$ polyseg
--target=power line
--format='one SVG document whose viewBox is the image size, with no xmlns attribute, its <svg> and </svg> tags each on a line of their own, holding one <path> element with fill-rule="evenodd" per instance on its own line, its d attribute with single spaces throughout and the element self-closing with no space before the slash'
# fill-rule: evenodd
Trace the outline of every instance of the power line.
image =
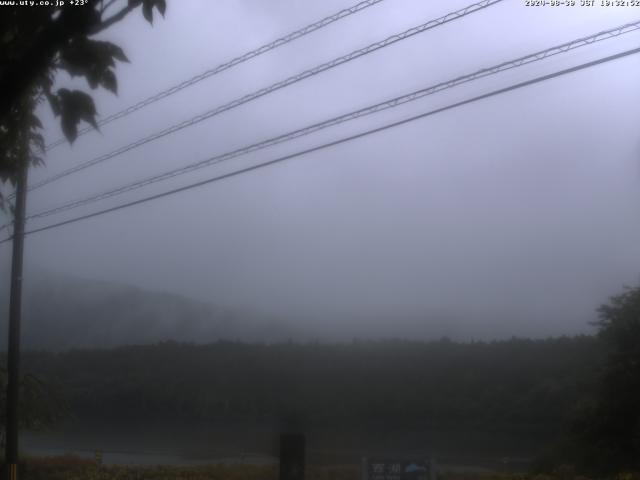
<svg viewBox="0 0 640 480">
<path fill-rule="evenodd" d="M 503 1 L 504 0 L 482 0 L 482 1 L 445 15 L 379 41 L 340 57 L 312 68 L 232 101 L 185 121 L 131 143 L 113 151 L 90 160 L 45 179 L 30 186 L 29 190 L 33 190 L 65 177 L 79 171 L 107 160 L 158 139 L 199 123 L 212 117 L 291 85 L 358 58 L 418 34 L 463 17 Z"/>
<path fill-rule="evenodd" d="M 640 47 L 581 64 L 576 66 L 502 88 L 477 96 L 382 126 L 290 154 L 262 163 L 224 174 L 130 202 L 35 229 L 25 232 L 25 235 L 41 232 L 137 205 L 196 188 L 225 179 L 279 163 L 345 143 L 400 126 L 434 115 L 482 100 L 539 83 L 635 54 L 640 53 Z M 11 236 L 0 241 L 0 244 L 10 241 Z"/>
<path fill-rule="evenodd" d="M 41 218 L 121 194 L 180 175 L 213 165 L 278 144 L 298 138 L 342 123 L 385 110 L 482 78 L 545 59 L 584 46 L 632 32 L 640 29 L 640 19 L 638 21 L 620 26 L 572 41 L 489 67 L 482 69 L 470 74 L 462 76 L 397 97 L 317 123 L 228 152 L 210 157 L 201 161 L 175 169 L 110 190 L 77 200 L 28 216 L 27 219 Z"/>
<path fill-rule="evenodd" d="M 129 115 L 132 113 L 204 80 L 277 48 L 287 44 L 340 20 L 377 4 L 385 0 L 365 0 L 297 30 L 248 52 L 231 60 L 190 78 L 124 109 L 106 117 L 98 122 L 99 127 Z M 61 138 L 46 146 L 46 150 L 50 150 L 66 142 L 66 138 Z M 78 136 L 82 135 L 93 130 L 90 126 L 78 131 Z"/>
</svg>

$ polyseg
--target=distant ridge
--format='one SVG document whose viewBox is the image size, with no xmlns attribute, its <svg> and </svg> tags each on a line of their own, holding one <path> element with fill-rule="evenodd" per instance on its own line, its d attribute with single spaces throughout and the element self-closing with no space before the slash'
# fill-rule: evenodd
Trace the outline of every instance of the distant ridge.
<svg viewBox="0 0 640 480">
<path fill-rule="evenodd" d="M 57 351 L 78 348 L 110 348 L 121 345 L 150 344 L 168 340 L 183 342 L 205 343 L 221 339 L 268 342 L 287 340 L 296 334 L 288 325 L 258 314 L 238 311 L 219 307 L 175 294 L 155 292 L 121 284 L 48 274 L 29 275 L 29 280 L 25 285 L 23 305 L 22 345 L 24 349 Z M 6 321 L 3 317 L 0 329 L 0 350 L 6 350 Z M 5 302 L 7 286 L 3 278 L 3 306 Z"/>
</svg>

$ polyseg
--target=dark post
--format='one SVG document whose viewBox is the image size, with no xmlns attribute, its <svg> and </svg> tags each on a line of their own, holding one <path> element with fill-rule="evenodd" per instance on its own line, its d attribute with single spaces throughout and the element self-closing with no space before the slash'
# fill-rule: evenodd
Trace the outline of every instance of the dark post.
<svg viewBox="0 0 640 480">
<path fill-rule="evenodd" d="M 305 458 L 305 436 L 302 434 L 282 434 L 280 437 L 280 480 L 304 480 Z"/>
<path fill-rule="evenodd" d="M 368 460 L 366 456 L 363 456 L 361 462 L 361 480 L 368 480 L 369 475 L 368 474 Z"/>
<path fill-rule="evenodd" d="M 6 445 L 5 458 L 7 466 L 7 479 L 12 480 L 17 480 L 18 458 L 18 418 L 20 371 L 19 365 L 20 355 L 20 336 L 23 258 L 25 213 L 26 207 L 27 173 L 28 167 L 26 161 L 18 173 L 15 201 L 10 294 L 9 319 L 8 352 L 8 359 L 7 366 L 8 376 L 6 418 Z"/>
</svg>

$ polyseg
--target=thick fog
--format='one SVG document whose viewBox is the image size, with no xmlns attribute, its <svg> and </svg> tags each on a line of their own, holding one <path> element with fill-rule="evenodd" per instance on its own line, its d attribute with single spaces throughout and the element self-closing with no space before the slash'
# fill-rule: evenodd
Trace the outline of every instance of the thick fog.
<svg viewBox="0 0 640 480">
<path fill-rule="evenodd" d="M 596 307 L 627 284 L 637 284 L 640 264 L 640 56 L 631 56 L 458 108 L 370 136 L 152 202 L 27 236 L 25 258 L 27 287 L 41 271 L 130 285 L 150 290 L 175 293 L 231 309 L 264 312 L 296 326 L 350 336 L 493 338 L 589 333 Z M 306 80 L 29 193 L 29 214 L 221 153 L 473 71 L 635 20 L 640 10 L 631 8 L 525 8 L 523 0 L 507 0 Z M 156 18 L 151 28 L 138 12 L 101 36 L 122 46 L 132 63 L 118 66 L 119 96 L 94 91 L 100 115 L 105 116 L 355 2 L 347 0 L 304 1 L 282 0 L 170 0 L 165 19 Z M 48 153 L 45 167 L 30 171 L 30 182 L 35 182 L 294 74 L 471 3 L 467 0 L 389 0 L 198 84 Z M 519 82 L 638 46 L 640 33 L 632 33 L 455 88 L 405 105 L 91 205 L 27 224 L 29 230 L 291 153 Z M 61 137 L 59 123 L 42 107 L 49 142 Z M 10 243 L 0 245 L 3 277 L 9 275 Z M 89 90 L 82 82 L 59 77 L 58 84 Z"/>
</svg>

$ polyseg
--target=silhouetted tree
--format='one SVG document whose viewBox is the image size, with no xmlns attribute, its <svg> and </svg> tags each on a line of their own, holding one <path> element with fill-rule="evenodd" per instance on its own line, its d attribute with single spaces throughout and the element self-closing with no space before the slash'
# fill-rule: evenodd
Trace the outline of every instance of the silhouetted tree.
<svg viewBox="0 0 640 480">
<path fill-rule="evenodd" d="M 611 472 L 640 469 L 640 287 L 626 289 L 624 293 L 611 298 L 609 304 L 599 307 L 599 335 L 607 349 L 607 359 L 602 372 L 595 402 L 577 424 L 576 431 L 584 445 L 585 464 L 599 472 Z"/>
<path fill-rule="evenodd" d="M 3 6 L 0 18 L 0 181 L 15 183 L 19 165 L 41 163 L 42 159 L 35 152 L 44 153 L 44 142 L 41 133 L 42 125 L 35 113 L 36 106 L 44 99 L 48 102 L 54 114 L 60 118 L 63 133 L 71 143 L 76 139 L 78 125 L 82 119 L 97 129 L 95 105 L 91 96 L 83 91 L 64 88 L 53 89 L 57 71 L 63 70 L 71 75 L 84 77 L 92 89 L 101 87 L 113 92 L 117 92 L 117 81 L 114 69 L 116 61 L 128 61 L 122 49 L 111 42 L 97 40 L 92 37 L 120 21 L 140 6 L 144 16 L 151 24 L 155 8 L 164 16 L 167 0 L 129 0 L 121 3 L 114 0 L 83 0 L 72 5 L 70 1 L 60 6 Z M 0 207 L 4 207 L 3 198 L 0 193 Z"/>
<path fill-rule="evenodd" d="M 39 155 L 45 151 L 41 122 L 35 112 L 39 103 L 46 100 L 56 116 L 60 118 L 63 133 L 71 143 L 76 139 L 79 121 L 84 121 L 97 128 L 95 104 L 91 96 L 82 90 L 54 89 L 55 74 L 62 70 L 73 76 L 84 77 L 92 90 L 99 87 L 117 93 L 117 81 L 114 69 L 117 61 L 128 61 L 122 49 L 113 43 L 92 38 L 123 19 L 140 6 L 147 21 L 152 22 L 154 8 L 164 15 L 166 0 L 129 0 L 125 2 L 89 0 L 71 3 L 69 0 L 57 6 L 3 6 L 0 15 L 0 182 L 16 182 L 19 168 L 25 165 L 37 165 L 43 161 Z M 46 385 L 32 375 L 28 374 L 21 379 L 21 423 L 24 427 L 37 428 L 51 424 L 63 411 L 62 405 L 52 397 Z M 6 372 L 0 367 L 0 410 L 3 410 Z M 4 199 L 0 191 L 0 210 L 5 208 Z"/>
<path fill-rule="evenodd" d="M 64 402 L 60 394 L 33 374 L 26 374 L 21 377 L 20 386 L 21 407 L 19 423 L 21 427 L 30 430 L 40 430 L 48 428 L 54 425 L 56 421 L 63 418 L 69 414 L 68 404 Z M 4 411 L 6 403 L 7 371 L 4 367 L 0 367 L 0 411 Z M 4 445 L 5 433 L 4 425 L 5 417 L 0 416 L 0 445 Z"/>
</svg>

